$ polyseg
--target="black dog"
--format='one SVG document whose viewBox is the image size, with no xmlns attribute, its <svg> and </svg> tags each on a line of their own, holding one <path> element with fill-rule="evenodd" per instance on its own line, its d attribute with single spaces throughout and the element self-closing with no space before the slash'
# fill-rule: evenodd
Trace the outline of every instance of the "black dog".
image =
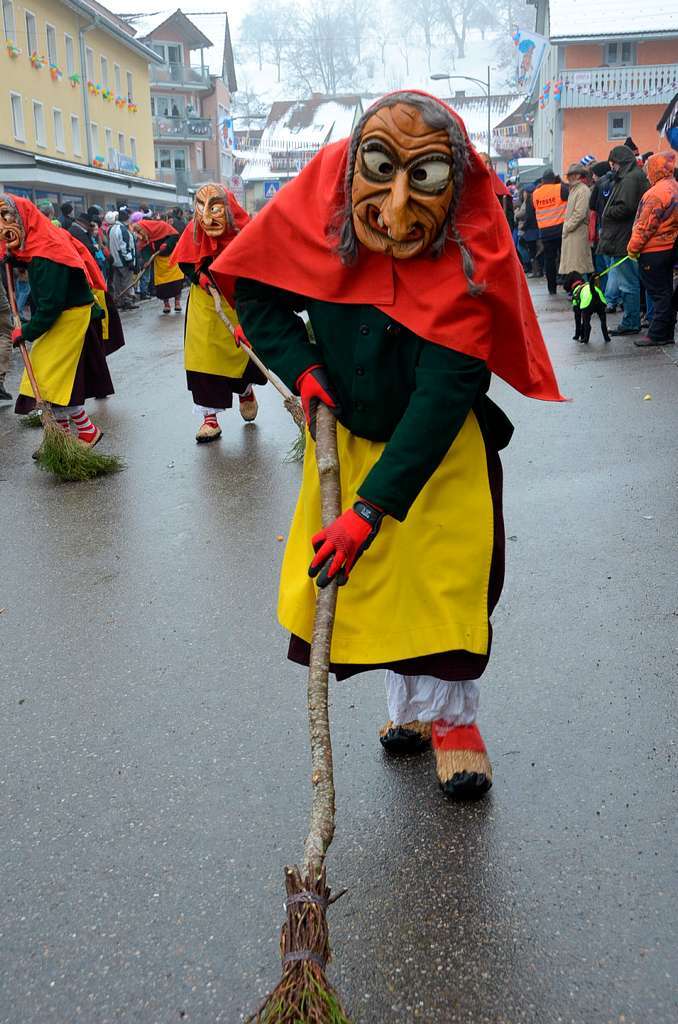
<svg viewBox="0 0 678 1024">
<path fill-rule="evenodd" d="M 575 321 L 575 334 L 572 339 L 588 345 L 591 332 L 591 318 L 596 312 L 600 320 L 604 340 L 607 344 L 611 339 L 608 331 L 606 315 L 606 300 L 599 283 L 601 275 L 595 274 L 591 275 L 588 283 L 583 280 L 580 275 L 574 273 L 567 275 L 564 281 L 564 288 L 571 297 Z"/>
</svg>

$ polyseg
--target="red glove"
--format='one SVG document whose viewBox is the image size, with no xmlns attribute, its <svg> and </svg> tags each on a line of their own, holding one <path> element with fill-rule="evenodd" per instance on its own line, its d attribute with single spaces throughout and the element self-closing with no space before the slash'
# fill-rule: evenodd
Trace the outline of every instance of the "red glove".
<svg viewBox="0 0 678 1024">
<path fill-rule="evenodd" d="M 314 441 L 316 434 L 316 415 L 318 402 L 323 402 L 335 416 L 338 416 L 341 410 L 338 402 L 332 391 L 326 369 L 320 364 L 314 364 L 305 370 L 297 379 L 296 386 L 299 393 L 307 425 Z"/>
<path fill-rule="evenodd" d="M 159 246 L 158 251 L 158 253 L 161 254 L 165 253 L 167 250 L 167 243 L 163 243 Z"/>
<path fill-rule="evenodd" d="M 13 327 L 11 334 L 11 338 L 13 347 L 17 347 L 24 342 L 22 334 L 22 327 Z"/>
<path fill-rule="evenodd" d="M 215 287 L 212 282 L 208 275 L 203 272 L 200 272 L 198 280 L 199 286 L 204 290 L 209 293 L 211 287 Z"/>
<path fill-rule="evenodd" d="M 335 579 L 338 585 L 346 585 L 351 570 L 359 557 L 371 544 L 379 529 L 384 515 L 383 511 L 359 498 L 353 506 L 333 521 L 330 525 L 313 536 L 312 544 L 316 553 L 309 567 L 309 576 L 314 577 L 318 576 L 317 585 L 322 589 Z"/>
<path fill-rule="evenodd" d="M 239 347 L 243 346 L 251 349 L 251 344 L 247 338 L 241 325 L 237 325 L 234 336 L 235 340 L 236 346 Z"/>
</svg>

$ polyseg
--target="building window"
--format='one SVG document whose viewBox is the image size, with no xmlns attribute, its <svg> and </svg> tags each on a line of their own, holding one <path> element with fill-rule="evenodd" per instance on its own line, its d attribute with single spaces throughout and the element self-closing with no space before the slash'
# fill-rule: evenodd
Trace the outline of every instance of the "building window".
<svg viewBox="0 0 678 1024">
<path fill-rule="evenodd" d="M 53 122 L 55 142 L 56 151 L 65 152 L 65 142 L 63 116 L 61 109 L 53 108 Z"/>
<path fill-rule="evenodd" d="M 118 151 L 123 154 L 125 153 L 125 137 L 123 133 L 118 133 Z"/>
<path fill-rule="evenodd" d="M 80 124 L 78 115 L 71 114 L 70 118 L 71 128 L 71 135 L 72 151 L 75 156 L 81 156 L 81 147 Z"/>
<path fill-rule="evenodd" d="M 29 54 L 37 52 L 38 45 L 37 28 L 37 22 L 34 14 L 27 10 L 25 13 L 25 18 L 27 43 Z"/>
<path fill-rule="evenodd" d="M 45 126 L 44 109 L 43 104 L 33 99 L 33 110 L 35 137 L 36 144 L 41 147 L 46 147 L 47 143 Z"/>
<path fill-rule="evenodd" d="M 131 158 L 134 164 L 137 165 L 137 155 L 136 140 L 134 137 L 130 137 L 130 152 Z"/>
<path fill-rule="evenodd" d="M 105 56 L 101 56 L 100 60 L 101 68 L 101 83 L 104 88 L 108 90 L 109 84 L 109 69 L 108 60 Z"/>
<path fill-rule="evenodd" d="M 113 146 L 112 130 L 109 128 L 105 128 L 104 134 L 105 136 L 105 147 L 106 151 L 105 155 L 107 160 L 110 162 L 112 154 Z"/>
<path fill-rule="evenodd" d="M 636 45 L 632 42 L 626 42 L 618 41 L 605 44 L 604 50 L 604 64 L 610 66 L 634 65 L 636 62 Z"/>
<path fill-rule="evenodd" d="M 5 37 L 8 41 L 16 42 L 16 33 L 13 4 L 11 0 L 2 0 L 3 21 L 4 25 Z"/>
<path fill-rule="evenodd" d="M 25 133 L 23 111 L 22 98 L 20 94 L 14 93 L 10 93 L 10 97 L 13 131 L 15 140 L 25 142 Z"/>
<path fill-rule="evenodd" d="M 181 149 L 167 148 L 157 148 L 155 155 L 155 168 L 164 171 L 170 171 L 185 170 L 187 165 L 186 160 L 186 150 L 182 148 Z"/>
<path fill-rule="evenodd" d="M 121 95 L 121 69 L 118 64 L 114 64 L 114 88 L 116 96 L 117 97 Z"/>
<path fill-rule="evenodd" d="M 92 49 L 88 47 L 86 50 L 86 73 L 88 81 L 94 81 L 94 53 Z"/>
<path fill-rule="evenodd" d="M 608 113 L 608 139 L 626 139 L 630 134 L 630 111 L 616 111 Z"/>
<path fill-rule="evenodd" d="M 130 102 L 134 102 L 134 89 L 133 76 L 131 72 L 126 72 L 127 90 L 127 95 Z"/>
<path fill-rule="evenodd" d="M 66 65 L 66 72 L 69 77 L 75 73 L 74 44 L 73 38 L 66 33 L 64 37 L 65 43 Z"/>
<path fill-rule="evenodd" d="M 50 65 L 54 66 L 58 66 L 57 35 L 54 26 L 47 24 L 46 27 L 47 54 Z"/>
<path fill-rule="evenodd" d="M 182 49 L 181 45 L 175 44 L 152 43 L 151 48 L 162 58 L 165 63 L 180 65 L 182 62 Z"/>
<path fill-rule="evenodd" d="M 99 152 L 99 139 L 98 124 L 91 122 L 90 125 L 90 134 L 92 150 L 94 157 L 101 155 Z"/>
</svg>

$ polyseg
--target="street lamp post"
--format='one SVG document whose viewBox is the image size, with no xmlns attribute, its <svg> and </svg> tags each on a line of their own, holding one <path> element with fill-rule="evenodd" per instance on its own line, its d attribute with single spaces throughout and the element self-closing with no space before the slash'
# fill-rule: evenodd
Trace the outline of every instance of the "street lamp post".
<svg viewBox="0 0 678 1024">
<path fill-rule="evenodd" d="M 455 74 L 437 73 L 430 76 L 432 80 L 441 80 L 462 79 L 473 82 L 482 88 L 485 92 L 487 99 L 487 146 L 488 158 L 491 158 L 492 137 L 491 120 L 491 69 L 488 64 L 487 71 L 487 83 L 475 77 Z"/>
</svg>

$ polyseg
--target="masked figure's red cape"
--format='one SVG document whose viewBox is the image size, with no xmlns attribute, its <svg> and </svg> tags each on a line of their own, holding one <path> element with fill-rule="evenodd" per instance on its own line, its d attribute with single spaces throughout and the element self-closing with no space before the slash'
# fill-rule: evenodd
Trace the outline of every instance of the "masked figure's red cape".
<svg viewBox="0 0 678 1024">
<path fill-rule="evenodd" d="M 25 237 L 22 247 L 11 251 L 12 258 L 28 263 L 35 257 L 40 257 L 81 270 L 88 276 L 84 262 L 75 246 L 71 244 L 74 240 L 70 233 L 56 226 L 36 208 L 31 201 L 23 197 L 11 195 L 8 197 L 16 207 L 24 227 Z M 5 245 L 1 245 L 0 256 L 4 256 Z"/>
<path fill-rule="evenodd" d="M 160 243 L 165 239 L 169 237 L 178 235 L 177 230 L 166 222 L 162 221 L 144 219 L 140 219 L 135 225 L 141 227 L 149 238 L 150 242 L 155 244 Z"/>
<path fill-rule="evenodd" d="M 88 250 L 85 245 L 68 232 L 64 231 L 77 253 L 82 259 L 87 280 L 90 287 L 106 292 L 108 291 L 107 286 L 99 267 L 95 259 Z"/>
<path fill-rule="evenodd" d="M 212 238 L 206 234 L 194 217 L 185 228 L 170 258 L 170 263 L 191 263 L 197 266 L 205 259 L 215 257 L 220 253 L 231 243 L 250 220 L 248 213 L 240 206 L 232 192 L 226 190 L 226 195 L 234 227 L 217 238 Z"/>
<path fill-rule="evenodd" d="M 327 146 L 257 214 L 246 230 L 237 236 L 212 264 L 212 272 L 226 295 L 230 278 L 245 277 L 314 299 L 340 303 L 373 305 L 418 335 L 437 344 L 484 360 L 489 369 L 526 396 L 562 402 L 558 386 L 504 213 L 496 198 L 492 179 L 470 143 L 462 121 L 453 110 L 441 103 L 455 119 L 465 135 L 470 160 L 454 222 L 475 260 L 475 280 L 486 288 L 478 298 L 469 295 L 458 246 L 450 240 L 438 260 L 423 256 L 400 260 L 361 247 L 355 264 L 345 267 L 333 250 L 335 240 L 328 231 L 345 205 L 344 186 L 349 139 Z"/>
</svg>

